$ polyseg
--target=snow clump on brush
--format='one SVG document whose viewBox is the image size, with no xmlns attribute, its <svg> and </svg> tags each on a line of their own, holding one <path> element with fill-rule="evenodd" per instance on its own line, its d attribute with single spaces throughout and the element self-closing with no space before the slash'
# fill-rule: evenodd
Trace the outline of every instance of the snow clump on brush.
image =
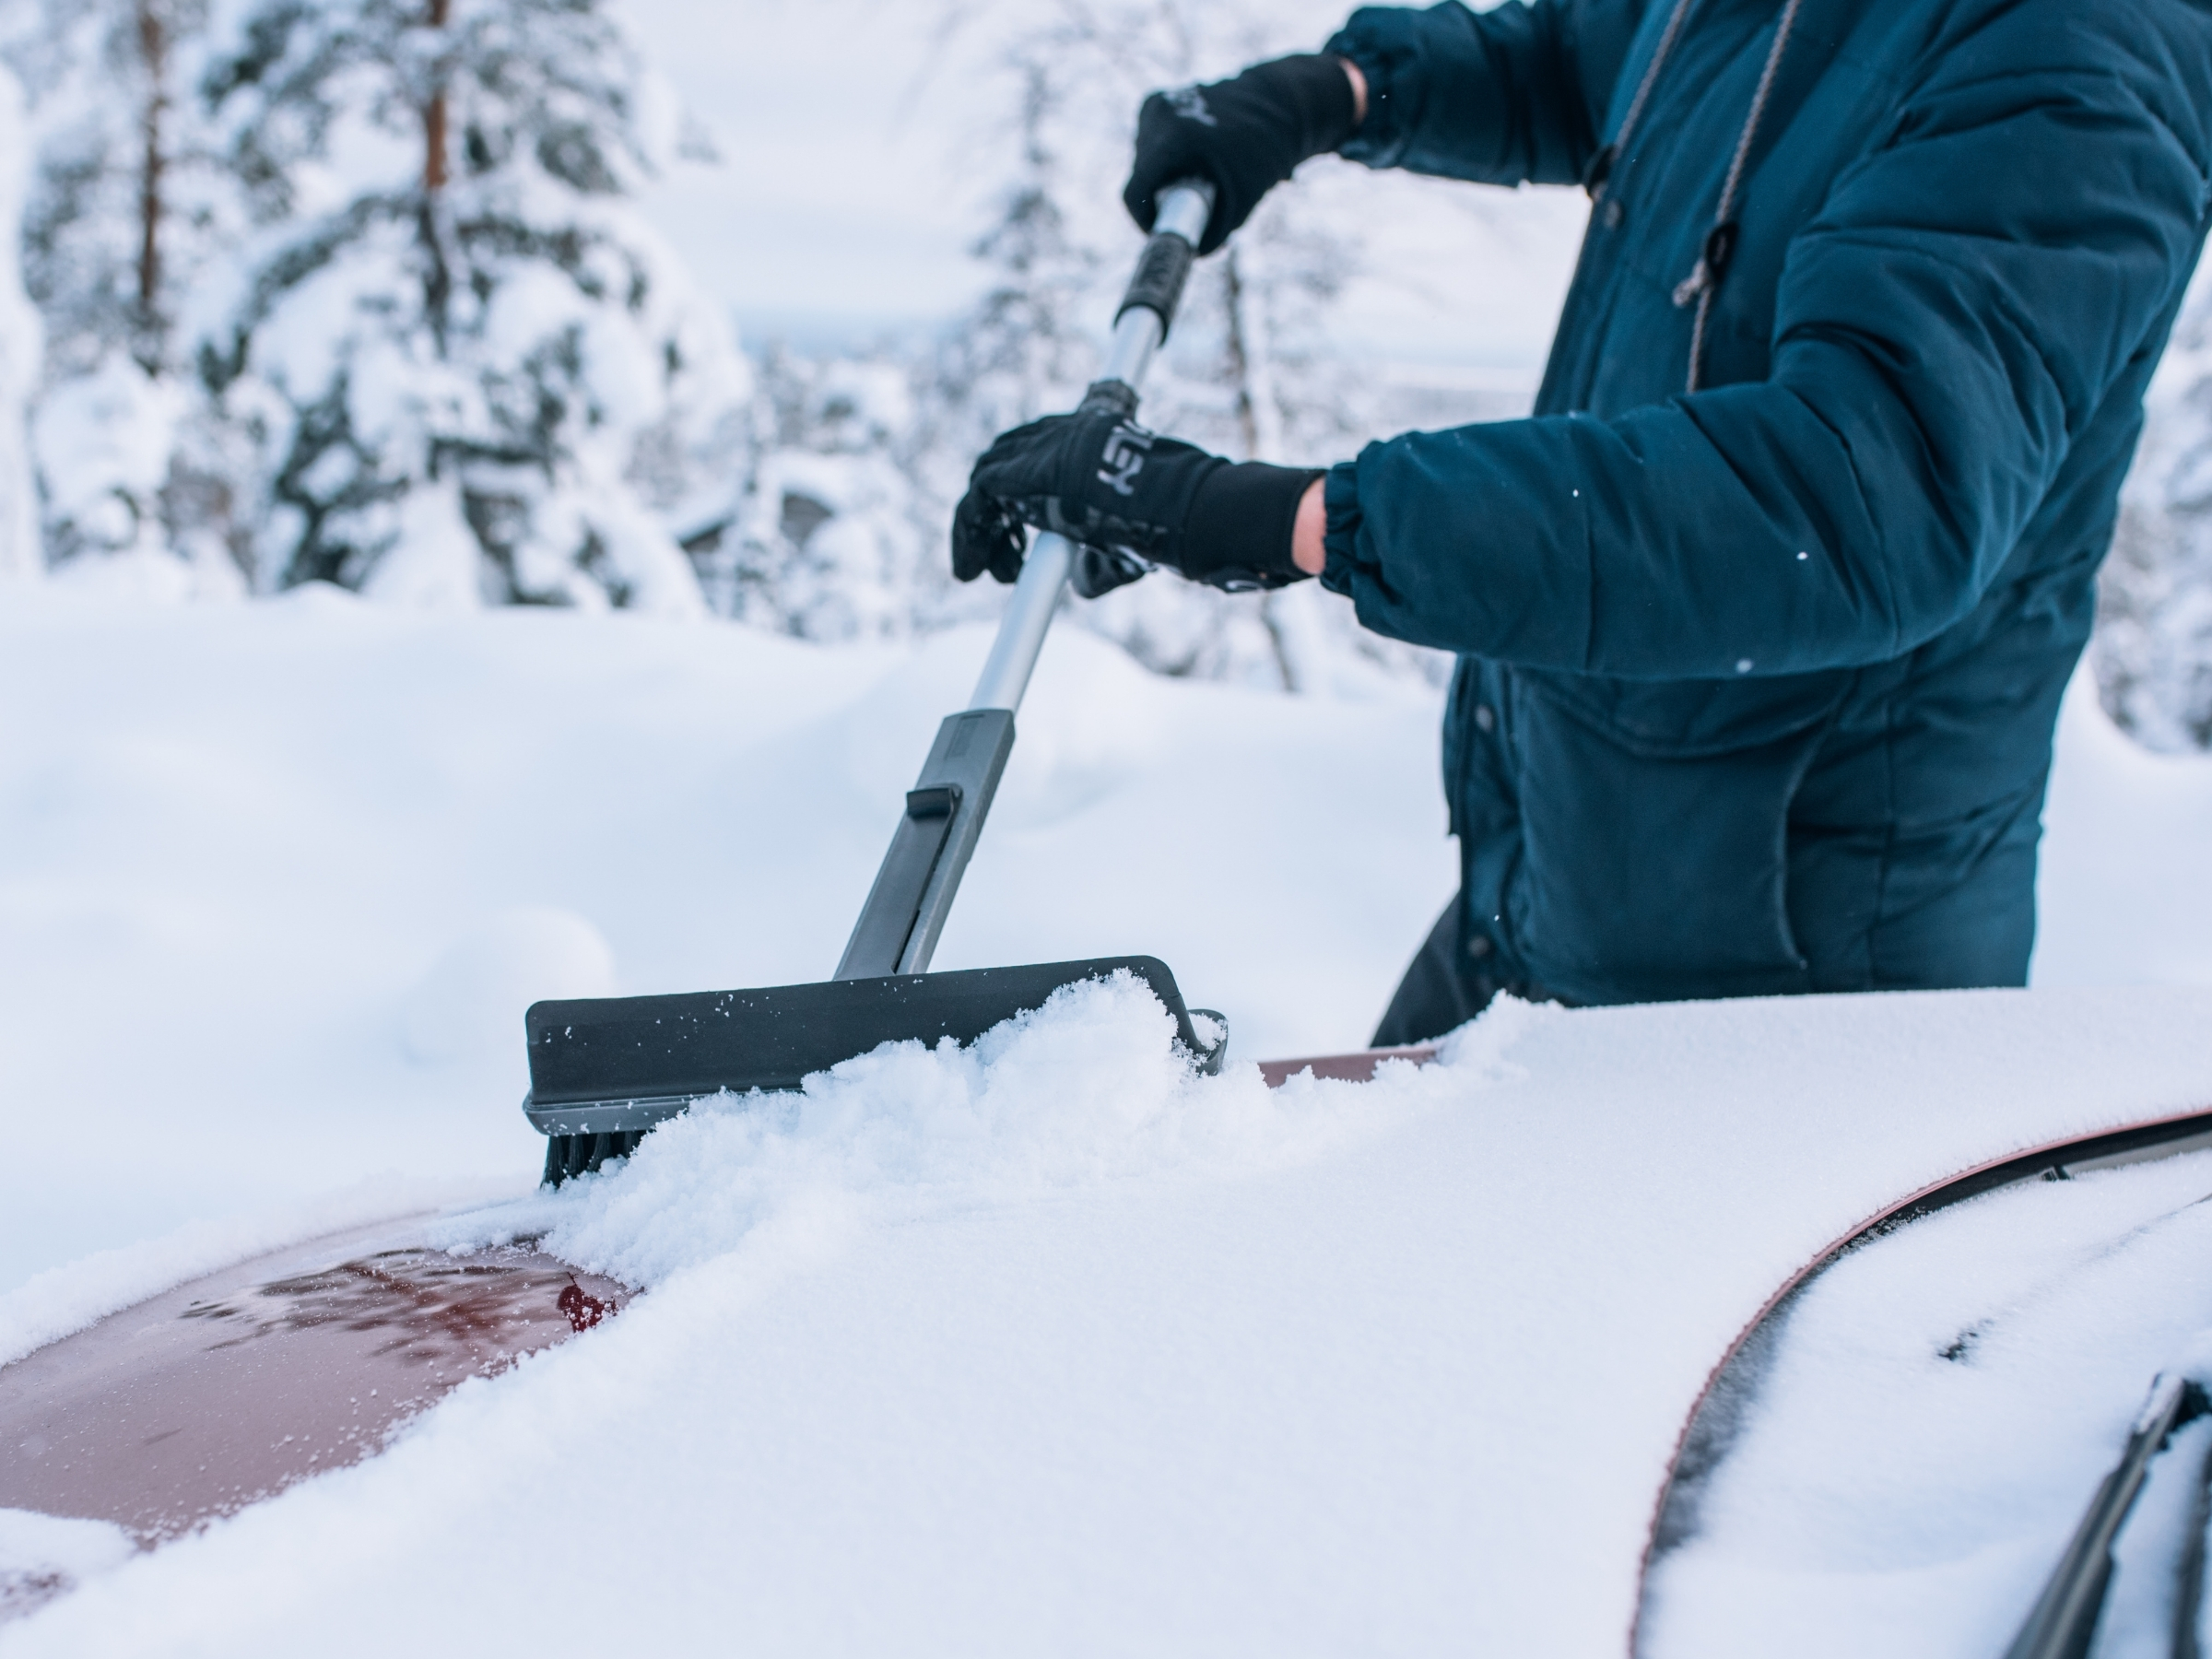
<svg viewBox="0 0 2212 1659">
<path fill-rule="evenodd" d="M 1145 1176 L 1234 1177 L 1314 1160 L 1441 1104 L 1487 1065 L 1536 1010 L 1513 1003 L 1469 1030 L 1448 1065 L 1425 1069 L 1387 1062 L 1374 1084 L 1324 1081 L 1304 1074 L 1271 1091 L 1254 1064 L 1230 1064 L 1219 1077 L 1203 1077 L 1176 1041 L 1173 1018 L 1140 981 L 1125 972 L 1061 987 L 1042 1007 L 1016 1016 L 970 1045 L 893 1041 L 808 1078 L 797 1094 L 710 1097 L 654 1132 L 625 1163 L 474 1220 L 474 1238 L 488 1223 L 512 1235 L 543 1233 L 542 1248 L 582 1266 L 645 1286 L 741 1247 L 757 1236 L 802 1225 L 834 1233 L 845 1228 L 1007 1205 Z"/>
</svg>

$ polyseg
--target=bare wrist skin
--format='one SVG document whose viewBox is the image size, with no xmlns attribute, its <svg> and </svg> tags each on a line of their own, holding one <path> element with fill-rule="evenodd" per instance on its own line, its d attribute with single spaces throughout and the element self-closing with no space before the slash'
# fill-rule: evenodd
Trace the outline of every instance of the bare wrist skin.
<svg viewBox="0 0 2212 1659">
<path fill-rule="evenodd" d="M 1338 58 L 1352 84 L 1355 110 L 1355 128 L 1363 123 L 1368 108 L 1368 88 L 1363 71 L 1351 59 Z"/>
<path fill-rule="evenodd" d="M 1316 478 L 1300 498 L 1294 520 L 1291 549 L 1293 561 L 1301 571 L 1316 577 L 1322 573 L 1325 560 L 1324 534 L 1325 529 L 1324 480 Z"/>
</svg>

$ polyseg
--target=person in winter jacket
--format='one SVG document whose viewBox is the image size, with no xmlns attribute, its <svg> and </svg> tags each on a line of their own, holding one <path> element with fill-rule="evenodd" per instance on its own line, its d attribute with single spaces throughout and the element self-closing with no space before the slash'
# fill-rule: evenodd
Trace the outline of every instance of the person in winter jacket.
<svg viewBox="0 0 2212 1659">
<path fill-rule="evenodd" d="M 2059 699 L 2090 629 L 2094 588 L 2151 376 L 2203 243 L 2212 187 L 2212 12 L 2188 0 L 1516 0 L 1478 15 L 1453 2 L 1427 10 L 1361 9 L 1321 53 L 1146 100 L 1126 201 L 1141 226 L 1166 183 L 1197 174 L 1217 187 L 1207 250 L 1311 154 L 1497 184 L 1582 184 L 1592 219 L 1532 418 L 1380 441 L 1324 474 L 1225 460 L 1099 414 L 1053 418 L 1004 435 L 980 461 L 953 530 L 956 571 L 1012 579 L 1030 524 L 1226 587 L 1319 578 L 1377 632 L 1459 653 L 1444 724 L 1444 772 L 1464 884 L 1402 982 L 1375 1041 L 1434 1037 L 1505 990 L 1579 1003 L 2024 983 L 2033 937 L 2035 855 Z"/>
</svg>

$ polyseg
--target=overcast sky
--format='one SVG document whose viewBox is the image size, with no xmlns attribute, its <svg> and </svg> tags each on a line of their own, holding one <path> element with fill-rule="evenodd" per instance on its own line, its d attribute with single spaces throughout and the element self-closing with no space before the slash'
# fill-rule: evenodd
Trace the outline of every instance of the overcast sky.
<svg viewBox="0 0 2212 1659">
<path fill-rule="evenodd" d="M 974 124 L 958 100 L 963 78 L 956 62 L 927 74 L 938 6 L 923 0 L 623 0 L 641 47 L 713 136 L 724 158 L 719 167 L 685 166 L 652 192 L 648 210 L 752 336 L 781 330 L 830 342 L 950 316 L 978 291 L 982 274 L 965 252 L 983 225 L 984 193 L 962 184 L 959 147 Z M 1370 272 L 1347 311 L 1351 342 L 1389 357 L 1524 371 L 1540 359 L 1571 265 L 1581 217 L 1580 193 L 1500 191 L 1362 175 L 1333 182 L 1370 243 Z"/>
<path fill-rule="evenodd" d="M 932 6 L 865 0 L 625 0 L 641 47 L 712 135 L 724 159 L 718 167 L 684 166 L 654 191 L 648 206 L 706 285 L 724 295 L 742 319 L 796 317 L 862 320 L 936 317 L 954 312 L 975 292 L 980 275 L 964 251 L 974 233 L 976 204 L 948 186 L 939 100 L 916 98 Z"/>
</svg>

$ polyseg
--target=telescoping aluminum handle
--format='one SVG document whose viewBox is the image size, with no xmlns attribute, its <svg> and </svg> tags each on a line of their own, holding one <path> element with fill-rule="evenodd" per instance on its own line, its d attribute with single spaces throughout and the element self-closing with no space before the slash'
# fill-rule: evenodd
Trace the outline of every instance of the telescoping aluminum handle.
<svg viewBox="0 0 2212 1659">
<path fill-rule="evenodd" d="M 1035 535 L 968 709 L 942 723 L 834 978 L 845 980 L 925 972 L 1014 742 L 1014 720 L 1075 561 L 1076 546 L 1050 531 Z M 1121 403 L 1134 409 L 1135 393 L 1173 317 L 1214 202 L 1211 184 L 1188 180 L 1161 191 L 1154 227 L 1116 317 L 1101 380 L 1126 388 Z"/>
<path fill-rule="evenodd" d="M 1200 182 L 1170 187 L 1161 193 L 1154 232 L 1115 322 L 1102 377 L 1137 390 L 1165 334 L 1212 206 L 1212 185 Z M 1034 537 L 987 662 L 968 706 L 971 709 L 1018 710 L 1072 567 L 1076 546 L 1064 536 L 1047 531 Z M 1153 296 L 1157 291 L 1164 301 L 1164 311 Z"/>
</svg>

